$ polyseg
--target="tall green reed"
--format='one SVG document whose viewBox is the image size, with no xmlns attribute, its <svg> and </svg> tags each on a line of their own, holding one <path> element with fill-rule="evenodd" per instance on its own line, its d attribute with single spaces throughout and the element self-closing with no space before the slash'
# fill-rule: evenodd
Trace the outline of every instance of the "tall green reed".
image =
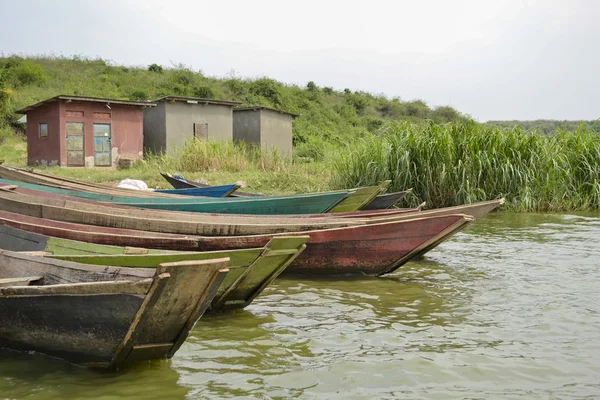
<svg viewBox="0 0 600 400">
<path fill-rule="evenodd" d="M 412 187 L 414 194 L 413 202 L 427 201 L 428 207 L 441 207 L 506 197 L 507 208 L 520 211 L 565 210 L 582 210 L 596 208 L 600 205 L 600 138 L 597 133 L 582 127 L 575 132 L 559 131 L 552 135 L 544 135 L 518 128 L 506 129 L 469 122 L 457 124 L 437 125 L 433 123 L 418 125 L 407 123 L 390 123 L 377 135 L 359 140 L 347 146 L 334 163 L 334 184 L 341 187 L 372 185 L 387 179 L 392 179 L 392 190 L 401 190 Z"/>
</svg>

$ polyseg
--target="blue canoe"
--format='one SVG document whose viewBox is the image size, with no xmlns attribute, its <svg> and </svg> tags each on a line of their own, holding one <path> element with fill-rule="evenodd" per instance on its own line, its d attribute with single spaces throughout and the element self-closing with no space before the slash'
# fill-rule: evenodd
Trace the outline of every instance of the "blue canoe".
<svg viewBox="0 0 600 400">
<path fill-rule="evenodd" d="M 238 184 L 230 184 L 228 185 L 202 187 L 183 189 L 167 189 L 155 190 L 155 192 L 166 193 L 171 194 L 191 196 L 214 197 L 228 197 L 240 187 Z"/>
</svg>

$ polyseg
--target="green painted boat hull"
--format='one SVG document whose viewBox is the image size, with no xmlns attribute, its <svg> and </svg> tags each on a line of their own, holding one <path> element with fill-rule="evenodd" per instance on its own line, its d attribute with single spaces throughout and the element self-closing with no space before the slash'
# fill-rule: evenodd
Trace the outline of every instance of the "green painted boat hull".
<svg viewBox="0 0 600 400">
<path fill-rule="evenodd" d="M 341 191 L 320 193 L 304 194 L 289 196 L 270 196 L 247 198 L 184 198 L 180 199 L 162 198 L 140 198 L 124 197 L 85 192 L 48 186 L 31 184 L 15 181 L 0 179 L 0 183 L 43 192 L 80 198 L 90 200 L 143 208 L 176 211 L 185 211 L 209 213 L 236 214 L 271 215 L 310 214 L 325 213 L 352 194 L 352 191 Z"/>
<path fill-rule="evenodd" d="M 330 209 L 327 213 L 351 212 L 360 210 L 364 206 L 371 202 L 378 195 L 386 191 L 391 182 L 388 179 L 377 186 L 363 187 L 354 189 L 354 193 L 349 196 Z"/>
<path fill-rule="evenodd" d="M 264 248 L 258 248 L 204 252 L 178 252 L 103 245 L 70 240 L 41 235 L 5 226 L 0 226 L 0 248 L 15 251 L 40 252 L 47 257 L 87 264 L 128 267 L 154 268 L 164 263 L 193 260 L 205 260 L 226 257 L 230 258 L 229 271 L 218 289 L 209 311 L 222 311 L 245 308 L 304 250 L 308 236 L 283 237 L 272 238 Z"/>
</svg>

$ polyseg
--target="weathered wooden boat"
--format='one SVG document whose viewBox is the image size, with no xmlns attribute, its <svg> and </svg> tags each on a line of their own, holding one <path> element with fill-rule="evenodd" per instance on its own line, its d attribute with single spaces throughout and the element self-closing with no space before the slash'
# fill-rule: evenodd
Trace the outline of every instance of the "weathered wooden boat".
<svg viewBox="0 0 600 400">
<path fill-rule="evenodd" d="M 197 182 L 190 181 L 183 178 L 175 177 L 170 174 L 161 172 L 160 175 L 172 185 L 174 189 L 180 189 L 201 188 L 210 187 L 210 185 L 205 184 Z M 236 197 L 248 197 L 263 196 L 260 194 L 250 193 L 237 190 L 229 196 Z"/>
<path fill-rule="evenodd" d="M 22 254 L 0 250 L 0 347 L 26 351 L 35 351 L 64 359 L 72 363 L 101 368 L 119 368 L 129 363 L 137 361 L 172 357 L 186 339 L 189 332 L 209 305 L 227 271 L 228 259 L 221 259 L 162 264 L 156 269 L 112 267 L 89 265 Z"/>
<path fill-rule="evenodd" d="M 290 233 L 284 236 L 301 235 L 308 235 L 307 248 L 286 269 L 284 273 L 332 275 L 330 274 L 360 274 L 377 275 L 391 272 L 411 259 L 425 248 L 432 249 L 431 243 L 439 244 L 473 221 L 472 217 L 463 215 L 450 215 L 419 218 L 420 213 L 400 221 L 378 223 L 378 224 Z M 221 236 L 221 237 L 168 235 L 163 233 L 160 238 L 152 237 L 150 232 L 119 229 L 60 222 L 4 212 L 0 212 L 0 225 L 6 225 L 38 233 L 89 242 L 149 247 L 156 246 L 164 249 L 181 250 L 180 246 L 183 240 L 187 250 L 193 249 L 202 251 L 262 247 L 272 238 L 282 235 Z"/>
<path fill-rule="evenodd" d="M 271 239 L 264 247 L 233 250 L 227 250 L 204 252 L 178 252 L 130 247 L 114 246 L 83 242 L 38 234 L 7 226 L 0 225 L 0 249 L 24 252 L 31 252 L 52 258 L 88 264 L 122 267 L 142 267 L 155 268 L 164 263 L 172 262 L 206 260 L 218 258 L 230 258 L 229 272 L 221 284 L 209 307 L 209 311 L 222 311 L 247 307 L 304 249 L 309 236 L 279 237 Z"/>
<path fill-rule="evenodd" d="M 405 195 L 410 189 L 407 191 L 384 194 L 379 194 L 369 202 L 364 198 L 369 196 L 374 189 L 374 187 L 357 192 L 354 200 L 350 200 L 346 203 L 355 202 L 366 202 L 366 204 L 359 208 L 362 210 L 386 209 L 391 207 Z M 209 185 L 191 181 L 164 173 L 160 174 L 176 189 L 183 190 L 188 189 L 192 190 L 206 188 L 212 187 Z M 246 193 L 236 191 L 232 196 L 248 197 L 249 196 L 262 196 L 258 194 Z M 384 183 L 384 188 L 379 192 L 381 193 L 386 189 L 389 184 Z M 184 194 L 184 192 L 169 192 L 171 193 Z M 199 192 L 193 195 L 201 195 Z M 187 192 L 191 194 L 196 192 Z M 342 211 L 334 211 L 338 213 Z"/>
<path fill-rule="evenodd" d="M 94 225 L 168 233 L 220 236 L 225 235 L 245 235 L 303 231 L 328 227 L 359 225 L 364 223 L 362 219 L 352 218 L 325 219 L 315 218 L 302 219 L 296 218 L 258 217 L 214 216 L 196 213 L 184 213 L 155 210 L 146 210 L 122 206 L 118 207 L 90 201 L 81 201 L 59 195 L 52 195 L 45 197 L 44 192 L 33 191 L 0 185 L 0 210 L 63 221 Z"/>
<path fill-rule="evenodd" d="M 377 195 L 374 199 L 359 209 L 362 210 L 382 210 L 391 208 L 395 204 L 403 197 L 413 189 L 409 189 L 405 191 L 381 194 Z"/>
<path fill-rule="evenodd" d="M 0 183 L 38 191 L 120 205 L 125 205 L 140 208 L 179 211 L 230 214 L 270 215 L 303 214 L 324 213 L 331 209 L 339 203 L 352 195 L 351 191 L 332 192 L 290 196 L 268 196 L 252 198 L 205 198 L 185 196 L 175 199 L 149 198 L 135 198 L 115 196 L 26 183 L 12 180 L 0 179 Z"/>
<path fill-rule="evenodd" d="M 211 186 L 199 188 L 179 189 L 164 189 L 154 190 L 155 192 L 172 194 L 184 196 L 207 197 L 230 197 L 240 186 L 237 184 L 231 184 L 227 185 Z"/>
<path fill-rule="evenodd" d="M 173 198 L 180 198 L 180 196 L 176 195 L 151 191 L 141 191 L 132 189 L 122 188 L 79 180 L 73 178 L 59 177 L 46 174 L 18 168 L 5 166 L 0 166 L 0 178 L 34 184 L 44 185 L 74 190 L 78 190 L 101 194 L 109 194 L 117 196 L 139 197 L 144 198 L 150 197 Z"/>
<path fill-rule="evenodd" d="M 326 212 L 331 213 L 350 212 L 359 210 L 363 207 L 371 202 L 377 196 L 385 191 L 392 181 L 383 181 L 379 186 L 363 187 L 355 189 L 355 194 L 343 200 Z"/>
<path fill-rule="evenodd" d="M 298 229 L 301 219 L 282 216 L 265 216 L 261 217 L 241 215 L 198 214 L 157 210 L 143 210 L 122 206 L 112 205 L 27 189 L 0 183 L 0 203 L 5 202 L 8 211 L 13 211 L 28 215 L 33 215 L 19 210 L 26 209 L 28 203 L 67 208 L 64 214 L 73 214 L 73 220 L 64 217 L 55 219 L 73 222 L 79 222 L 105 226 L 115 226 L 107 223 L 102 223 L 108 215 L 118 215 L 131 226 L 120 225 L 115 227 L 171 233 L 224 235 L 255 234 L 329 228 L 382 222 L 386 221 L 410 218 L 410 210 L 377 210 L 365 211 L 358 215 L 351 213 L 342 213 L 343 217 L 352 216 L 352 218 L 321 218 L 317 215 L 311 215 L 310 223 L 302 229 Z M 502 204 L 504 198 L 478 203 L 425 211 L 422 216 L 444 215 L 456 213 L 463 213 L 478 218 Z M 166 225 L 158 221 L 157 226 L 147 228 L 137 219 L 129 221 L 130 216 L 148 220 L 158 219 L 187 224 L 201 224 L 194 229 L 187 227 Z M 98 222 L 80 221 L 74 218 L 82 213 L 89 213 L 97 217 Z M 215 229 L 224 230 L 228 225 L 231 229 L 224 233 L 215 233 Z M 249 230 L 245 232 L 235 232 L 234 229 L 245 229 Z M 199 231 L 200 227 L 212 233 L 203 233 Z M 8 192 L 13 196 L 3 196 Z M 360 218 L 363 214 L 367 218 Z M 158 229 L 162 225 L 164 229 Z"/>
</svg>

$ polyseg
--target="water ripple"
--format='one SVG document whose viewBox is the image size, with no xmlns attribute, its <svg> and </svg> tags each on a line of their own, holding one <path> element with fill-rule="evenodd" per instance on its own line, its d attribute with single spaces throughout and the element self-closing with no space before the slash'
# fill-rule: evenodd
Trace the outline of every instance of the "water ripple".
<svg viewBox="0 0 600 400">
<path fill-rule="evenodd" d="M 496 214 L 481 220 L 417 262 L 411 262 L 389 277 L 333 280 L 279 279 L 245 311 L 202 318 L 174 360 L 144 364 L 120 374 L 100 374 L 43 357 L 0 351 L 0 398 L 24 398 L 47 399 L 77 397 L 82 391 L 96 398 L 260 398 L 392 399 L 399 398 L 438 399 L 590 399 L 600 397 L 600 245 L 600 219 L 597 214 Z"/>
</svg>

